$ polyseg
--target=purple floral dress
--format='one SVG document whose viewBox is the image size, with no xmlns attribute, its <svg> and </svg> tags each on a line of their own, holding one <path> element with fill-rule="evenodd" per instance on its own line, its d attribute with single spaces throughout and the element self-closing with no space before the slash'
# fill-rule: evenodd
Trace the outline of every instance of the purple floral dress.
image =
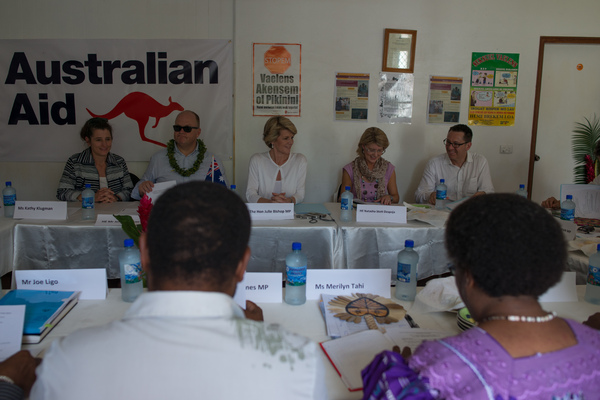
<svg viewBox="0 0 600 400">
<path fill-rule="evenodd" d="M 419 346 L 407 364 L 400 355 L 390 352 L 381 353 L 362 373 L 364 386 L 364 399 L 486 399 L 501 400 L 524 399 L 600 399 L 600 332 L 571 320 L 566 320 L 576 336 L 578 344 L 558 351 L 519 358 L 512 358 L 497 341 L 483 330 L 476 327 L 455 336 L 436 341 L 428 341 Z"/>
</svg>

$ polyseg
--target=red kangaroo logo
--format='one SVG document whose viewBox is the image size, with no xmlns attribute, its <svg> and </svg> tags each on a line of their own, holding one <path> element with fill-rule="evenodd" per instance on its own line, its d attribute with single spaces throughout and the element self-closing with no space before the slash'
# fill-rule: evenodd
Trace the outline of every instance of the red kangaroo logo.
<svg viewBox="0 0 600 400">
<path fill-rule="evenodd" d="M 153 143 L 160 146 L 166 147 L 166 145 L 148 138 L 145 135 L 145 128 L 151 116 L 157 120 L 152 128 L 156 128 L 160 119 L 167 116 L 176 110 L 183 111 L 184 109 L 178 102 L 173 102 L 169 96 L 169 104 L 166 106 L 162 105 L 149 95 L 141 92 L 132 92 L 124 97 L 111 111 L 103 115 L 98 115 L 85 108 L 92 117 L 103 118 L 110 120 L 124 113 L 128 117 L 134 120 L 138 123 L 139 131 L 142 140 Z"/>
</svg>

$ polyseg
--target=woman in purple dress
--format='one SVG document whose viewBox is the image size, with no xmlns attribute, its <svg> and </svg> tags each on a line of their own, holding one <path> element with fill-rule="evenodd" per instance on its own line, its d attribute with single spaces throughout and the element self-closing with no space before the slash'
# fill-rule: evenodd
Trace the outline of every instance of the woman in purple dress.
<svg viewBox="0 0 600 400">
<path fill-rule="evenodd" d="M 341 190 L 343 192 L 344 187 L 350 186 L 355 199 L 367 202 L 376 202 L 387 205 L 399 202 L 399 198 L 396 181 L 395 167 L 389 162 L 381 157 L 389 145 L 389 142 L 386 135 L 380 128 L 372 127 L 365 130 L 359 142 L 358 147 L 356 152 L 358 156 L 354 161 L 344 166 L 343 171 Z"/>
<path fill-rule="evenodd" d="M 490 194 L 469 199 L 450 214 L 445 235 L 447 251 L 454 264 L 454 274 L 459 293 L 478 325 L 456 336 L 422 343 L 411 357 L 405 348 L 404 357 L 394 352 L 383 352 L 363 371 L 364 399 L 569 399 L 598 398 L 600 391 L 600 333 L 575 321 L 561 318 L 543 309 L 537 298 L 559 281 L 567 258 L 566 245 L 559 225 L 547 211 L 530 201 L 513 194 Z"/>
</svg>

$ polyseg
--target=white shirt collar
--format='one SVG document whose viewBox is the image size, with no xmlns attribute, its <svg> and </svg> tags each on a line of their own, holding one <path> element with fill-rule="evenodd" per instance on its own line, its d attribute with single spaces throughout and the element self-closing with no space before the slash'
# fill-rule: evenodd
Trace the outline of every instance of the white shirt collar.
<svg viewBox="0 0 600 400">
<path fill-rule="evenodd" d="M 206 318 L 245 318 L 243 312 L 230 296 L 224 293 L 218 292 L 188 291 L 153 291 L 141 294 L 125 314 L 125 319 L 136 318 L 159 317 L 169 316 L 173 317 Z"/>
</svg>

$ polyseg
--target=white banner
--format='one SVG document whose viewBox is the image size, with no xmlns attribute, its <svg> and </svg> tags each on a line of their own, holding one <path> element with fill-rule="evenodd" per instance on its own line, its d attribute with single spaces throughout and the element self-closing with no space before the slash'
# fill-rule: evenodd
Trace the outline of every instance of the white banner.
<svg viewBox="0 0 600 400">
<path fill-rule="evenodd" d="M 184 109 L 195 111 L 201 118 L 201 140 L 223 160 L 228 160 L 233 154 L 233 68 L 232 43 L 227 40 L 86 40 L 54 39 L 50 40 L 1 40 L 0 65 L 2 92 L 0 99 L 0 161 L 66 161 L 72 154 L 82 151 L 86 146 L 78 134 L 85 121 L 93 116 L 107 118 L 114 129 L 112 152 L 121 156 L 127 161 L 146 161 L 169 140 L 173 138 L 172 126 L 178 112 Z"/>
</svg>

